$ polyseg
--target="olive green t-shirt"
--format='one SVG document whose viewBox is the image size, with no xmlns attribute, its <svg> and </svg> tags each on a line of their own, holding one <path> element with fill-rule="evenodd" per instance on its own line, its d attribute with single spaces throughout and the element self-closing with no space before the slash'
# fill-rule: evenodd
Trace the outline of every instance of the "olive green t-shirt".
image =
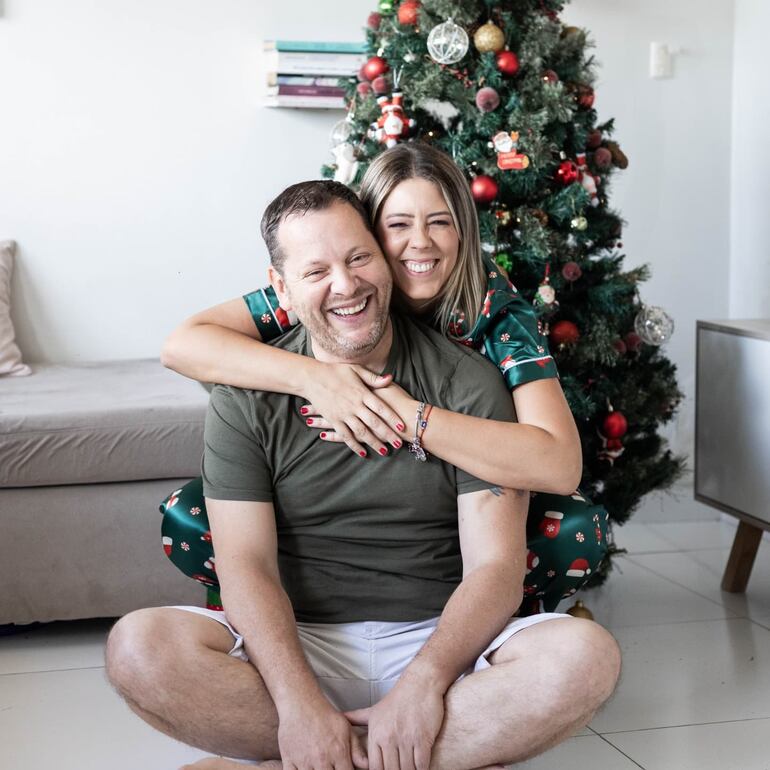
<svg viewBox="0 0 770 770">
<path fill-rule="evenodd" d="M 457 495 L 493 487 L 433 456 L 419 463 L 406 446 L 384 458 L 370 451 L 367 460 L 356 455 L 345 444 L 323 442 L 299 412 L 305 400 L 288 395 L 217 385 L 212 392 L 205 427 L 205 446 L 202 471 L 205 496 L 212 499 L 274 502 L 280 576 L 299 622 L 338 623 L 361 621 L 416 621 L 440 615 L 447 600 L 461 580 L 462 566 L 458 532 Z M 393 343 L 386 369 L 413 398 L 454 411 L 506 421 L 514 421 L 513 401 L 496 367 L 477 353 L 452 342 L 430 328 L 402 316 L 392 315 Z M 278 347 L 305 355 L 313 355 L 305 329 L 301 325 L 272 343 Z"/>
</svg>

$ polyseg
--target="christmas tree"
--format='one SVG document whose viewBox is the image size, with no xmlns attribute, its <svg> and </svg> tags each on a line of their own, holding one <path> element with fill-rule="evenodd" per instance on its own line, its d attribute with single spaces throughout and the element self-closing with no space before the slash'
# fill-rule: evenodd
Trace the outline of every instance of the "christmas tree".
<svg viewBox="0 0 770 770">
<path fill-rule="evenodd" d="M 595 64 L 586 31 L 562 24 L 558 16 L 565 3 L 549 0 L 380 0 L 379 9 L 368 16 L 366 30 L 368 59 L 358 77 L 345 81 L 349 112 L 331 133 L 335 161 L 322 171 L 356 188 L 370 160 L 388 146 L 400 141 L 426 141 L 446 151 L 467 174 L 478 210 L 483 246 L 508 273 L 521 294 L 532 301 L 558 365 L 562 385 L 581 434 L 584 462 L 581 489 L 607 508 L 612 522 L 624 523 L 646 493 L 670 486 L 683 472 L 684 458 L 674 457 L 657 430 L 672 418 L 682 396 L 676 384 L 675 367 L 660 351 L 674 326 L 663 310 L 642 305 L 638 285 L 650 276 L 647 266 L 623 272 L 622 219 L 607 203 L 612 175 L 629 164 L 613 135 L 612 119 L 599 123 L 594 101 Z"/>
</svg>

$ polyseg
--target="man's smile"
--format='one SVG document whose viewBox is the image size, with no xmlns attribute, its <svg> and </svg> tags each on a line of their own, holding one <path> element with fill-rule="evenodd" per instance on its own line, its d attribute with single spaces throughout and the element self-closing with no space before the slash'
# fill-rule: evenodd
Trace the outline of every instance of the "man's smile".
<svg viewBox="0 0 770 770">
<path fill-rule="evenodd" d="M 329 310 L 333 315 L 339 319 L 346 321 L 351 320 L 357 320 L 362 317 L 368 308 L 371 294 L 356 303 L 336 307 Z"/>
</svg>

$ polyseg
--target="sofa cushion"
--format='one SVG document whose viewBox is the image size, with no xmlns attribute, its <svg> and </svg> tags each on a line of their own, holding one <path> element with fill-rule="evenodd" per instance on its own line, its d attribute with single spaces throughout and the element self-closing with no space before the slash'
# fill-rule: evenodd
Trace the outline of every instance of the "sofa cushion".
<svg viewBox="0 0 770 770">
<path fill-rule="evenodd" d="M 128 361 L 36 366 L 32 376 L 24 378 L 0 378 L 0 487 L 38 486 L 188 477 L 199 475 L 203 444 L 202 435 L 208 395 L 200 384 L 165 369 L 157 359 Z"/>
</svg>

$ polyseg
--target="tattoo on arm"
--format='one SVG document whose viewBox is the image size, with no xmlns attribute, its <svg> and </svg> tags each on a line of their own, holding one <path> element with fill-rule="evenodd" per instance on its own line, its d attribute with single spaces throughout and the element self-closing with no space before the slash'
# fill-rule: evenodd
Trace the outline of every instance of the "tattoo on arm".
<svg viewBox="0 0 770 770">
<path fill-rule="evenodd" d="M 516 489 L 513 490 L 509 489 L 505 489 L 498 486 L 495 486 L 488 489 L 487 491 L 497 497 L 505 496 L 507 492 L 512 492 L 515 497 L 529 496 L 528 492 Z"/>
</svg>

